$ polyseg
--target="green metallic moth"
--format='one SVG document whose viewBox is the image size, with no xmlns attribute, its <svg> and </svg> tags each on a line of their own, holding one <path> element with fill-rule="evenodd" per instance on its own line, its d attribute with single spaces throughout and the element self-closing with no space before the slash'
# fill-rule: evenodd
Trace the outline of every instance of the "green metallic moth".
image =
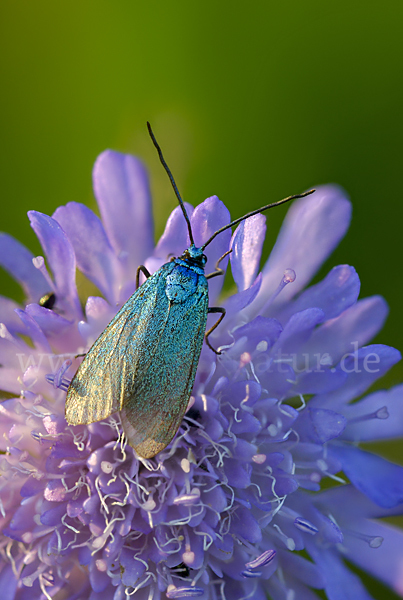
<svg viewBox="0 0 403 600">
<path fill-rule="evenodd" d="M 230 250 L 219 259 L 213 272 L 205 275 L 204 270 L 207 259 L 203 251 L 220 233 L 249 217 L 294 199 L 311 194 L 314 190 L 288 197 L 251 212 L 219 229 L 199 248 L 195 245 L 189 218 L 173 177 L 165 161 L 160 148 L 148 123 L 149 132 L 173 187 L 187 224 L 191 244 L 180 257 L 172 259 L 151 275 L 143 265 L 137 269 L 137 290 L 127 301 L 91 347 L 78 369 L 67 391 L 65 414 L 69 425 L 87 424 L 102 420 L 119 410 L 125 436 L 137 454 L 144 458 L 154 457 L 171 442 L 179 428 L 189 403 L 204 338 L 212 350 L 218 353 L 209 342 L 208 337 L 225 316 L 225 308 L 208 306 L 208 279 L 225 273 L 219 266 L 222 259 L 229 254 Z M 220 313 L 217 322 L 205 332 L 208 313 Z M 140 271 L 146 276 L 146 281 L 139 287 Z"/>
</svg>

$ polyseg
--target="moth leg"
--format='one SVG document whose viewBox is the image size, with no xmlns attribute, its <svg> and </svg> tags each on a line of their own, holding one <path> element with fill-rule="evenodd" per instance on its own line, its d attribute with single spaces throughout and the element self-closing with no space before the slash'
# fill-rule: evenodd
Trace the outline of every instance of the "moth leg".
<svg viewBox="0 0 403 600">
<path fill-rule="evenodd" d="M 221 353 L 221 352 L 214 349 L 210 343 L 208 339 L 209 335 L 214 331 L 221 322 L 223 319 L 226 313 L 226 309 L 222 307 L 209 307 L 208 309 L 208 313 L 221 313 L 221 314 L 219 318 L 215 324 L 205 333 L 205 340 L 207 344 L 212 351 L 218 355 L 222 354 Z"/>
<path fill-rule="evenodd" d="M 224 275 L 224 271 L 223 269 L 219 267 L 220 262 L 228 255 L 232 252 L 232 247 L 231 249 L 224 253 L 218 260 L 215 266 L 215 271 L 207 275 L 206 274 L 206 279 L 210 279 L 213 277 L 219 276 L 220 275 Z"/>
<path fill-rule="evenodd" d="M 140 284 L 140 272 L 142 272 L 145 276 L 148 279 L 150 276 L 151 275 L 144 265 L 140 265 L 137 269 L 136 276 L 136 289 L 138 289 Z"/>
<path fill-rule="evenodd" d="M 76 359 L 81 357 L 85 357 L 86 355 L 86 353 L 82 353 L 75 355 L 74 359 L 75 358 Z"/>
</svg>

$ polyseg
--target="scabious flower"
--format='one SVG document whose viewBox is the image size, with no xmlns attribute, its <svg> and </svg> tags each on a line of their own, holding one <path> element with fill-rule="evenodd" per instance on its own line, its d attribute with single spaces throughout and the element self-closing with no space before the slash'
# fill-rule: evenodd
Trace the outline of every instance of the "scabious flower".
<svg viewBox="0 0 403 600">
<path fill-rule="evenodd" d="M 101 220 L 88 207 L 73 202 L 57 209 L 52 217 L 33 211 L 28 215 L 47 258 L 33 257 L 25 247 L 4 233 L 0 239 L 0 262 L 23 286 L 27 300 L 25 308 L 0 297 L 1 479 L 1 587 L 3 600 L 120 600 L 132 596 L 138 600 L 155 600 L 199 597 L 210 600 L 310 600 L 317 598 L 312 588 L 324 588 L 330 600 L 366 600 L 370 597 L 358 577 L 350 571 L 346 559 L 375 575 L 403 595 L 403 533 L 376 519 L 403 512 L 403 468 L 359 448 L 357 443 L 403 435 L 403 387 L 366 394 L 372 383 L 401 358 L 397 350 L 381 345 L 367 345 L 383 324 L 388 308 L 379 296 L 358 300 L 360 282 L 353 267 L 335 266 L 321 282 L 305 287 L 344 234 L 350 220 L 350 205 L 342 190 L 329 185 L 292 204 L 268 262 L 257 275 L 265 229 L 265 216 L 257 215 L 240 224 L 234 234 L 224 232 L 206 249 L 210 266 L 231 246 L 231 269 L 238 291 L 224 302 L 228 314 L 210 341 L 223 352 L 218 357 L 204 345 L 193 391 L 192 404 L 173 442 L 152 460 L 140 459 L 125 442 L 118 414 L 87 426 L 69 426 L 64 419 L 65 391 L 80 361 L 74 356 L 87 350 L 135 288 L 136 266 L 144 263 L 151 273 L 190 244 L 180 208 L 174 210 L 155 249 L 153 242 L 151 207 L 146 172 L 137 159 L 109 151 L 99 157 L 94 168 L 94 188 Z M 215 195 L 194 209 L 187 205 L 197 246 L 230 220 L 228 211 Z M 84 312 L 76 288 L 76 268 L 97 287 L 102 296 L 88 297 Z M 216 305 L 223 278 L 210 280 L 210 306 Z M 49 291 L 56 295 L 53 310 L 37 302 Z"/>
</svg>

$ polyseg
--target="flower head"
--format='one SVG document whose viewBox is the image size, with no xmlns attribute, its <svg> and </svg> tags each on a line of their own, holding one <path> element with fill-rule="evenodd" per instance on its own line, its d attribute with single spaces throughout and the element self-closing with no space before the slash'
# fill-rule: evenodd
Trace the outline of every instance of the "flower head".
<svg viewBox="0 0 403 600">
<path fill-rule="evenodd" d="M 99 156 L 94 169 L 94 188 L 102 219 L 86 207 L 73 202 L 57 209 L 52 217 L 31 211 L 29 217 L 47 258 L 33 257 L 27 249 L 4 233 L 0 238 L 0 262 L 22 284 L 28 301 L 24 309 L 8 299 L 0 298 L 1 428 L 2 435 L 0 523 L 2 527 L 0 581 L 7 600 L 43 599 L 118 600 L 132 596 L 139 600 L 153 600 L 198 597 L 211 600 L 313 599 L 311 588 L 325 588 L 329 599 L 370 598 L 358 578 L 347 568 L 345 558 L 370 571 L 403 595 L 401 573 L 403 538 L 401 532 L 375 519 L 401 512 L 403 503 L 403 469 L 357 447 L 357 442 L 401 436 L 403 432 L 402 386 L 366 395 L 369 386 L 401 358 L 399 352 L 384 345 L 367 345 L 383 324 L 388 309 L 380 296 L 358 300 L 360 282 L 353 267 L 337 266 L 319 283 L 305 287 L 344 234 L 350 219 L 350 205 L 340 188 L 326 186 L 291 207 L 270 258 L 258 275 L 266 218 L 259 214 L 240 224 L 234 234 L 223 231 L 205 251 L 211 266 L 231 247 L 231 270 L 238 290 L 224 302 L 227 314 L 210 341 L 223 352 L 218 357 L 204 345 L 189 409 L 173 442 L 153 459 L 140 459 L 125 441 L 118 414 L 91 425 L 68 426 L 64 418 L 65 391 L 79 364 L 76 355 L 86 351 L 135 289 L 136 268 L 143 263 L 151 273 L 190 245 L 181 209 L 175 208 L 155 249 L 153 245 L 151 207 L 146 173 L 138 159 L 108 151 Z M 187 205 L 196 245 L 201 245 L 215 230 L 229 222 L 229 212 L 215 195 L 194 209 Z M 99 289 L 101 296 L 89 296 L 83 312 L 76 286 L 76 268 Z M 210 306 L 216 306 L 223 280 L 217 276 L 209 282 Z M 56 295 L 53 309 L 37 304 L 50 291 Z"/>
</svg>

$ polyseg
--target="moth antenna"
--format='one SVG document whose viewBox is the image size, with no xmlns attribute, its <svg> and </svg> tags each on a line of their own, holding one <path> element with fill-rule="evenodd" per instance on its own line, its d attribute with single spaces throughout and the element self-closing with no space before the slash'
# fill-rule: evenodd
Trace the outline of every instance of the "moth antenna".
<svg viewBox="0 0 403 600">
<path fill-rule="evenodd" d="M 178 200 L 188 227 L 189 236 L 191 244 L 194 245 L 194 241 L 191 226 L 190 221 L 188 216 L 183 202 L 178 190 L 176 183 L 172 174 L 163 156 L 162 151 L 156 139 L 150 124 L 147 120 L 147 125 L 148 131 L 154 145 L 157 150 L 160 160 L 170 180 L 172 186 L 174 190 L 176 196 Z"/>
<path fill-rule="evenodd" d="M 201 250 L 204 250 L 215 238 L 219 234 L 229 228 L 252 216 L 256 215 L 276 206 L 283 204 L 292 200 L 305 197 L 315 192 L 315 188 L 308 191 L 300 194 L 290 196 L 278 201 L 262 207 L 258 209 L 254 210 L 224 226 L 218 230 L 201 246 Z"/>
</svg>

